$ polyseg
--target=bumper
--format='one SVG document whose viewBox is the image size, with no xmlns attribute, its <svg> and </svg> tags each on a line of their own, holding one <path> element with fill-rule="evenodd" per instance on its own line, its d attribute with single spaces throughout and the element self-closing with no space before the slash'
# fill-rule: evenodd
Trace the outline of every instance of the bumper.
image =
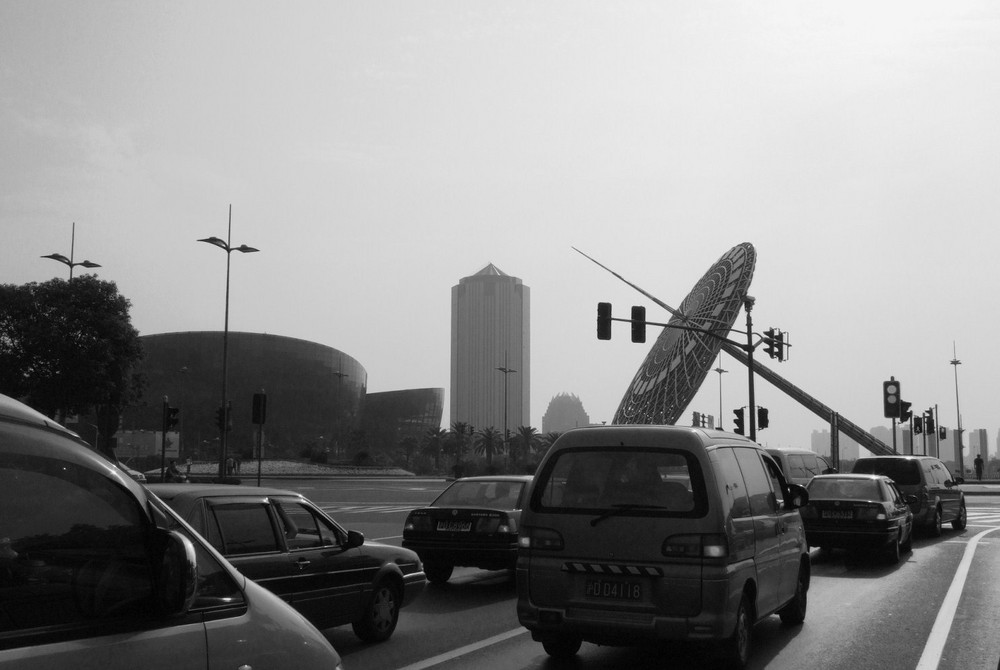
<svg viewBox="0 0 1000 670">
<path fill-rule="evenodd" d="M 421 571 L 404 575 L 403 580 L 403 589 L 401 607 L 405 607 L 416 599 L 423 591 L 426 585 L 426 579 L 425 572 Z"/>
<path fill-rule="evenodd" d="M 511 536 L 507 540 L 491 542 L 465 542 L 461 543 L 420 541 L 403 539 L 402 547 L 415 551 L 424 563 L 434 563 L 494 570 L 513 568 L 517 557 L 517 536 Z"/>
<path fill-rule="evenodd" d="M 875 530 L 841 529 L 806 529 L 806 535 L 807 543 L 813 547 L 826 547 L 848 549 L 873 548 L 880 548 L 890 544 L 898 539 L 900 534 L 900 527 L 894 527 Z"/>
</svg>

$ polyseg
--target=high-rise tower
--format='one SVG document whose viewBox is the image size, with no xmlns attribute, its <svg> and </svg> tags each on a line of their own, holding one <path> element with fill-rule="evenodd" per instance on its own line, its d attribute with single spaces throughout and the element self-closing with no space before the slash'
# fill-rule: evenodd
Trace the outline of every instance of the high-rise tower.
<svg viewBox="0 0 1000 670">
<path fill-rule="evenodd" d="M 530 292 L 520 279 L 504 273 L 491 263 L 474 275 L 462 279 L 452 289 L 451 334 L 450 423 L 463 422 L 477 430 L 492 427 L 502 435 L 506 426 L 512 436 L 520 425 L 530 425 L 529 409 L 530 405 Z"/>
</svg>

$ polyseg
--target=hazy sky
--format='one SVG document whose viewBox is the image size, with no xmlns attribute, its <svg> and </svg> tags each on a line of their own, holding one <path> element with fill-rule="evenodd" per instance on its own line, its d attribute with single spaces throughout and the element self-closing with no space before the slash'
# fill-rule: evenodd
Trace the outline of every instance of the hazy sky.
<svg viewBox="0 0 1000 670">
<path fill-rule="evenodd" d="M 223 328 L 225 254 L 196 239 L 226 235 L 228 206 L 233 205 L 233 245 L 248 243 L 262 253 L 232 257 L 230 329 L 304 338 L 345 351 L 366 366 L 370 392 L 449 385 L 451 287 L 491 262 L 531 287 L 531 423 L 540 429 L 549 399 L 562 392 L 577 394 L 593 421 L 609 421 L 649 346 L 630 343 L 627 325 L 617 324 L 611 342 L 595 339 L 596 302 L 606 299 L 622 317 L 633 303 L 647 305 L 649 319 L 668 319 L 656 306 L 570 249 L 577 246 L 673 306 L 678 304 L 709 267 L 733 245 L 749 241 L 757 250 L 754 324 L 789 332 L 791 359 L 772 368 L 864 428 L 883 424 L 881 382 L 893 374 L 916 411 L 937 404 L 945 426 L 956 425 L 955 344 L 964 428 L 987 428 L 992 444 L 1000 424 L 1000 386 L 995 263 L 1000 205 L 1000 4 L 993 2 L 509 2 L 505 1 L 295 2 L 104 2 L 3 0 L 0 14 L 0 282 L 20 284 L 69 274 L 66 268 L 40 255 L 70 252 L 71 225 L 76 222 L 75 260 L 91 259 L 132 303 L 132 320 L 142 334 Z M 771 425 L 758 439 L 771 446 L 803 446 L 826 423 L 760 380 L 756 400 L 770 409 Z M 747 404 L 746 368 L 723 357 L 724 376 L 712 372 L 689 409 L 718 415 L 720 377 L 727 429 L 733 407 Z"/>
</svg>

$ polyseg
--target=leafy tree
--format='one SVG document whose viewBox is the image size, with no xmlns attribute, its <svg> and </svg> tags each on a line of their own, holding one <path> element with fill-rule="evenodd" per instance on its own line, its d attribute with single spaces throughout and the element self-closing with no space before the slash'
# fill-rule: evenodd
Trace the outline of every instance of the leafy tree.
<svg viewBox="0 0 1000 670">
<path fill-rule="evenodd" d="M 447 431 L 439 427 L 428 429 L 421 440 L 421 449 L 423 454 L 433 459 L 436 471 L 440 466 L 440 457 L 443 450 L 448 435 Z"/>
<path fill-rule="evenodd" d="M 487 461 L 487 467 L 492 469 L 493 458 L 497 453 L 502 453 L 503 441 L 502 434 L 493 427 L 487 427 L 475 433 L 475 445 L 476 453 L 484 455 Z"/>
<path fill-rule="evenodd" d="M 561 432 L 557 431 L 551 431 L 541 436 L 541 441 L 542 445 L 546 448 L 550 447 L 562 434 Z"/>
<path fill-rule="evenodd" d="M 535 427 L 521 425 L 517 428 L 513 442 L 515 452 L 511 454 L 511 459 L 515 463 L 521 460 L 526 460 L 531 454 L 541 443 L 541 437 Z"/>
<path fill-rule="evenodd" d="M 474 432 L 472 426 L 465 422 L 456 421 L 452 423 L 451 429 L 448 434 L 449 449 L 454 456 L 456 462 L 460 462 L 464 457 L 467 435 L 472 435 Z"/>
<path fill-rule="evenodd" d="M 110 455 L 110 436 L 117 428 L 117 418 L 123 408 L 137 400 L 141 394 L 142 380 L 132 372 L 143 356 L 141 340 L 129 317 L 130 301 L 119 294 L 115 283 L 101 280 L 92 275 L 81 275 L 71 280 L 53 279 L 46 282 L 21 285 L 0 284 L 0 392 L 22 399 L 46 415 L 64 421 L 68 414 L 96 413 L 105 441 L 104 449 Z"/>
</svg>

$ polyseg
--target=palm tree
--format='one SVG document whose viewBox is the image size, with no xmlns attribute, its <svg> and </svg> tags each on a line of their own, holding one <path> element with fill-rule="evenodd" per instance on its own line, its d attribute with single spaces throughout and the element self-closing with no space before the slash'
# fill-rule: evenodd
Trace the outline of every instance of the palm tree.
<svg viewBox="0 0 1000 670">
<path fill-rule="evenodd" d="M 535 427 L 521 425 L 516 430 L 514 443 L 517 449 L 517 453 L 512 455 L 512 460 L 515 464 L 520 460 L 526 460 L 530 455 L 541 444 L 541 437 Z"/>
<path fill-rule="evenodd" d="M 451 429 L 448 434 L 448 439 L 451 443 L 450 448 L 455 458 L 455 462 L 460 462 L 464 455 L 466 440 L 466 435 L 471 435 L 473 431 L 471 426 L 465 422 L 456 421 L 452 423 Z"/>
<path fill-rule="evenodd" d="M 440 457 L 449 432 L 439 427 L 428 429 L 421 440 L 421 446 L 423 454 L 429 457 L 433 458 L 435 470 L 440 469 Z"/>
<path fill-rule="evenodd" d="M 502 434 L 493 427 L 489 427 L 481 430 L 475 433 L 475 447 L 476 453 L 482 454 L 486 457 L 488 469 L 492 467 L 493 456 L 498 453 L 502 452 L 503 441 Z"/>
<path fill-rule="evenodd" d="M 551 446 L 562 434 L 562 432 L 556 431 L 551 431 L 541 436 L 541 441 L 543 445 L 547 448 Z"/>
</svg>

